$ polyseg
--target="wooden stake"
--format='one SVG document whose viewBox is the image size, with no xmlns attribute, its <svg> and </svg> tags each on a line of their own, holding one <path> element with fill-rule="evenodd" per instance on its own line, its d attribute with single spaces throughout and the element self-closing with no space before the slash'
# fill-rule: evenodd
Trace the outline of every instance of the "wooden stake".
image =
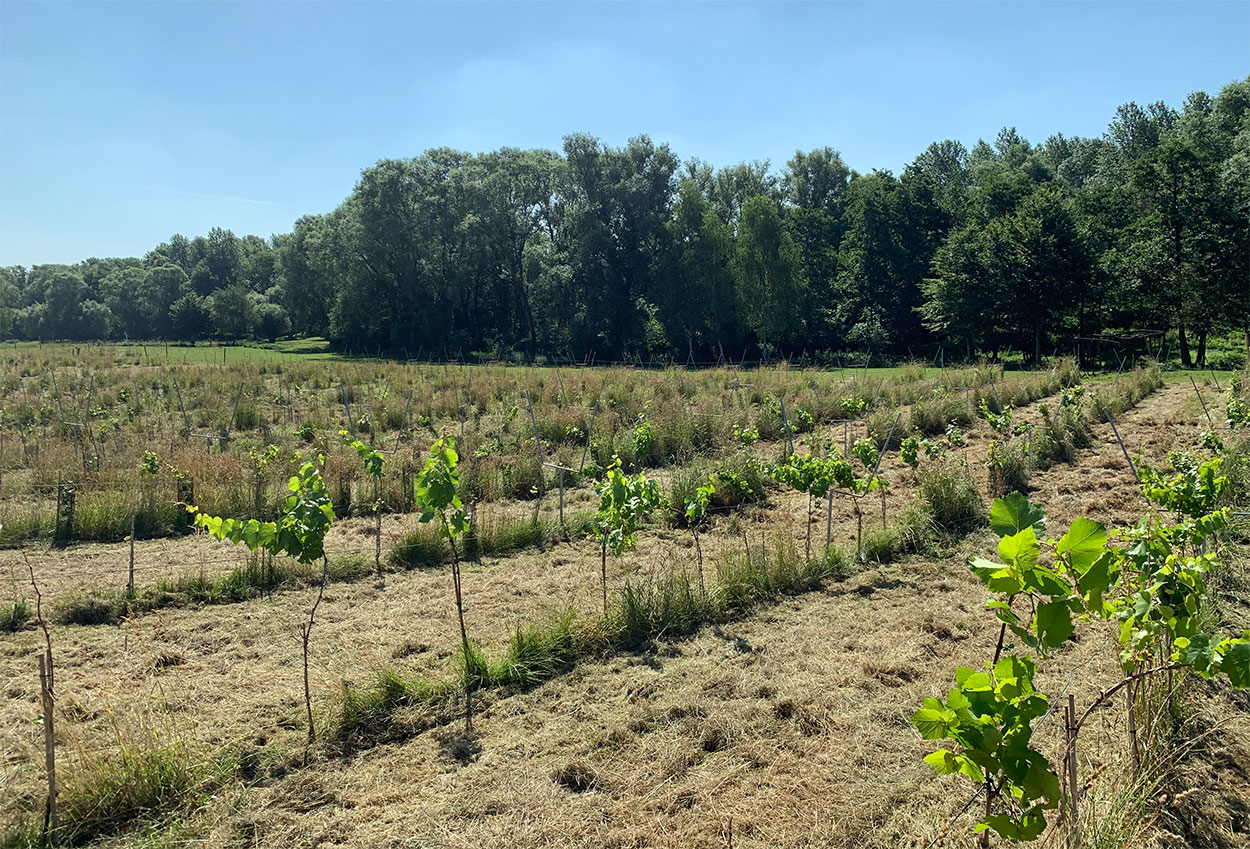
<svg viewBox="0 0 1250 849">
<path fill-rule="evenodd" d="M 1134 682 L 1126 686 L 1126 704 L 1127 724 L 1134 774 L 1136 775 L 1140 768 L 1140 751 L 1136 718 L 1136 694 L 1137 688 Z"/>
<path fill-rule="evenodd" d="M 832 521 L 833 509 L 833 491 L 831 487 L 828 496 L 828 503 L 826 529 L 826 538 L 825 545 L 827 550 L 831 544 Z"/>
<path fill-rule="evenodd" d="M 135 528 L 136 520 L 133 514 L 130 525 L 129 550 L 129 564 L 127 590 L 127 594 L 133 594 L 134 590 L 135 547 Z"/>
<path fill-rule="evenodd" d="M 45 842 L 49 845 L 58 845 L 58 817 L 56 795 L 54 715 L 54 699 L 51 680 L 51 655 L 49 651 L 39 656 L 39 668 L 45 742 L 45 758 L 48 783 L 48 793 L 45 816 L 44 832 Z"/>
<path fill-rule="evenodd" d="M 1068 791 L 1071 821 L 1069 833 L 1069 841 L 1072 846 L 1078 845 L 1080 840 L 1080 832 L 1078 798 L 1079 788 L 1077 778 L 1077 738 L 1078 730 L 1076 716 L 1074 695 L 1069 693 L 1066 708 L 1067 744 L 1067 767 L 1069 787 Z"/>
</svg>

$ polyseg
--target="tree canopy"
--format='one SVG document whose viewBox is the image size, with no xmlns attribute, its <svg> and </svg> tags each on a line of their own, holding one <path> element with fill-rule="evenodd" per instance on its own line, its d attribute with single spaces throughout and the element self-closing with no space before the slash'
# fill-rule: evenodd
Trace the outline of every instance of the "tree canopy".
<svg viewBox="0 0 1250 849">
<path fill-rule="evenodd" d="M 932 143 L 896 176 L 888 171 L 854 172 L 831 146 L 796 153 L 778 173 L 764 160 L 716 168 L 641 135 L 616 148 L 584 133 L 567 136 L 560 151 L 505 148 L 477 155 L 439 147 L 410 159 L 386 159 L 364 170 L 351 195 L 329 214 L 302 216 L 289 233 L 262 238 L 215 228 L 203 237 L 173 236 L 141 258 L 88 259 L 76 264 L 0 268 L 0 335 L 28 339 L 275 339 L 283 335 L 327 336 L 337 348 L 441 357 L 551 354 L 605 361 L 655 354 L 685 361 L 857 350 L 899 356 L 946 349 L 948 356 L 994 356 L 1012 349 L 1033 360 L 1121 330 L 1171 331 L 1185 364 L 1203 365 L 1210 336 L 1250 330 L 1250 86 L 1250 77 L 1211 95 L 1194 92 L 1178 110 L 1161 103 L 1122 105 L 1097 139 L 1055 135 L 1034 144 L 1009 127 L 967 149 L 954 139 Z"/>
</svg>

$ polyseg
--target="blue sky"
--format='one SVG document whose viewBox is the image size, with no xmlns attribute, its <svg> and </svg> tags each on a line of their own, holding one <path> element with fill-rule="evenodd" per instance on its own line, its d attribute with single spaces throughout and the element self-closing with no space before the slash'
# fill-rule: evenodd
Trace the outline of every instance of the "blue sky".
<svg viewBox="0 0 1250 849">
<path fill-rule="evenodd" d="M 264 236 L 285 231 L 303 214 L 329 212 L 350 192 L 361 170 L 383 157 L 408 157 L 439 145 L 479 152 L 503 146 L 559 148 L 564 134 L 583 130 L 618 145 L 639 132 L 719 166 L 759 158 L 780 167 L 797 148 L 835 147 L 853 169 L 900 169 L 930 142 L 950 137 L 970 145 L 1010 124 L 1034 142 L 1058 131 L 1071 135 L 1099 135 L 1121 102 L 1163 100 L 1176 107 L 1194 89 L 1212 92 L 1250 72 L 1250 2 L 1170 2 L 560 3 L 46 2 L 0 1 L 0 265 L 76 261 L 91 256 L 140 255 L 175 232 L 200 235 L 215 225 Z"/>
</svg>

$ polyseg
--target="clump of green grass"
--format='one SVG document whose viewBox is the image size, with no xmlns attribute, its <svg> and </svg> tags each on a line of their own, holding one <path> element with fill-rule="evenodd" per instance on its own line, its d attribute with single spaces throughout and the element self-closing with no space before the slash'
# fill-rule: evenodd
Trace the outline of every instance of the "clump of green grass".
<svg viewBox="0 0 1250 849">
<path fill-rule="evenodd" d="M 399 708 L 415 706 L 434 706 L 450 701 L 462 689 L 459 681 L 433 681 L 405 676 L 390 666 L 383 666 L 370 683 L 360 686 L 345 685 L 333 729 L 334 736 L 342 742 L 373 740 L 387 733 L 391 718 Z"/>
<path fill-rule="evenodd" d="M 29 849 L 42 844 L 43 838 L 42 832 L 38 824 L 29 819 L 5 823 L 0 832 L 0 849 Z"/>
<path fill-rule="evenodd" d="M 579 655 L 574 633 L 575 615 L 568 610 L 547 621 L 527 626 L 517 625 L 504 658 L 489 668 L 488 681 L 497 686 L 524 688 L 532 686 L 572 668 Z"/>
<path fill-rule="evenodd" d="M 109 542 L 121 541 L 129 537 L 132 517 L 134 522 L 136 536 L 143 538 L 167 537 L 181 532 L 184 526 L 185 511 L 171 502 L 140 503 L 133 493 L 120 490 L 107 489 L 82 491 L 76 499 L 72 526 L 68 539 L 75 540 Z"/>
<path fill-rule="evenodd" d="M 617 604 L 602 626 L 614 646 L 626 649 L 640 649 L 662 636 L 677 637 L 690 633 L 704 624 L 715 609 L 714 603 L 701 595 L 684 571 L 673 571 L 659 578 L 641 582 L 628 581 L 621 590 Z"/>
<path fill-rule="evenodd" d="M 499 490 L 504 496 L 520 500 L 533 499 L 545 490 L 543 468 L 535 456 L 518 456 L 502 466 Z"/>
<path fill-rule="evenodd" d="M 24 628 L 31 617 L 31 611 L 30 606 L 24 598 L 16 598 L 13 602 L 0 608 L 0 632 L 15 632 Z"/>
<path fill-rule="evenodd" d="M 464 538 L 464 548 L 463 557 L 476 559 L 482 556 L 500 556 L 530 548 L 541 548 L 549 539 L 549 530 L 543 523 L 532 519 L 523 519 L 518 521 L 502 522 L 495 520 L 479 521 Z"/>
<path fill-rule="evenodd" d="M 1109 409 L 1113 416 L 1117 416 L 1137 405 L 1142 400 L 1159 390 L 1163 385 L 1162 374 L 1157 366 L 1153 365 L 1147 368 L 1137 368 L 1131 374 L 1119 378 L 1108 386 L 1100 386 L 1094 393 L 1094 399 L 1091 417 L 1101 421 L 1105 410 Z"/>
<path fill-rule="evenodd" d="M 1002 497 L 1015 492 L 1028 493 L 1031 476 L 1029 458 L 1025 448 L 1020 442 L 1013 440 L 991 442 L 987 451 L 987 464 L 989 475 L 989 489 L 991 497 Z"/>
<path fill-rule="evenodd" d="M 967 532 L 983 525 L 986 519 L 985 505 L 964 462 L 947 457 L 920 467 L 917 497 L 931 517 L 935 528 L 946 533 L 955 534 Z"/>
<path fill-rule="evenodd" d="M 164 740 L 154 733 L 144 733 L 137 739 L 127 739 L 119 732 L 115 747 L 106 751 L 83 753 L 73 764 L 60 789 L 58 839 L 63 844 L 81 845 L 158 820 L 172 813 L 198 796 L 209 792 L 232 773 L 230 763 L 199 761 L 182 742 Z"/>
<path fill-rule="evenodd" d="M 26 540 L 51 537 L 53 533 L 55 502 L 21 501 L 7 499 L 0 506 L 0 548 L 17 547 Z"/>
<path fill-rule="evenodd" d="M 962 395 L 938 394 L 932 394 L 916 402 L 911 408 L 909 416 L 909 432 L 918 432 L 927 436 L 943 433 L 949 424 L 954 423 L 962 427 L 970 424 L 973 420 L 972 411 L 968 398 Z"/>
<path fill-rule="evenodd" d="M 219 577 L 213 577 L 201 572 L 162 580 L 153 585 L 136 587 L 135 592 L 97 590 L 70 598 L 61 604 L 54 613 L 54 620 L 60 624 L 89 625 L 115 624 L 128 615 L 172 607 L 237 603 L 256 598 L 281 588 L 306 586 L 320 580 L 320 564 L 302 564 L 285 560 L 260 560 L 254 556 L 246 563 Z M 372 574 L 371 565 L 365 557 L 359 554 L 328 558 L 327 571 L 329 580 L 339 582 L 359 580 Z"/>
<path fill-rule="evenodd" d="M 643 581 L 628 581 L 619 591 L 607 615 L 584 620 L 567 611 L 531 626 L 517 628 L 502 658 L 492 663 L 477 647 L 471 645 L 468 657 L 458 652 L 455 677 L 441 680 L 409 678 L 389 666 L 379 671 L 373 680 L 361 686 L 345 686 L 332 732 L 344 744 L 383 740 L 392 733 L 391 716 L 403 707 L 417 706 L 431 707 L 448 702 L 462 692 L 466 681 L 475 689 L 495 687 L 527 688 L 572 668 L 580 658 L 641 649 L 658 639 L 684 636 L 707 624 L 729 618 L 747 608 L 782 595 L 810 590 L 826 578 L 847 573 L 850 560 L 840 549 L 832 547 L 809 562 L 799 555 L 792 540 L 779 540 L 771 553 L 763 547 L 730 556 L 720 564 L 718 584 L 704 595 L 682 569 Z"/>
<path fill-rule="evenodd" d="M 902 440 L 912 435 L 913 425 L 908 415 L 904 414 L 900 418 L 898 410 L 882 406 L 869 413 L 866 422 L 867 435 L 879 451 L 897 449 Z"/>
<path fill-rule="evenodd" d="M 780 537 L 770 553 L 762 543 L 759 550 L 749 546 L 743 551 L 730 553 L 718 564 L 716 584 L 711 592 L 718 616 L 745 609 L 783 594 L 791 594 L 810 590 L 827 578 L 847 574 L 851 560 L 840 548 L 831 546 L 809 561 L 800 555 L 792 539 Z"/>
<path fill-rule="evenodd" d="M 934 523 L 927 510 L 918 505 L 913 505 L 893 516 L 885 528 L 875 528 L 864 533 L 861 557 L 866 562 L 891 563 L 909 554 L 920 553 L 930 548 L 933 540 Z"/>
<path fill-rule="evenodd" d="M 53 615 L 53 619 L 57 624 L 89 626 L 93 625 L 114 624 L 120 621 L 126 614 L 124 599 L 111 594 L 93 593 L 72 597 L 58 606 Z"/>
<path fill-rule="evenodd" d="M 557 522 L 524 518 L 511 521 L 480 519 L 463 538 L 463 547 L 459 553 L 463 558 L 474 559 L 484 556 L 501 556 L 532 548 L 542 548 L 564 537 L 575 538 L 585 536 L 593 520 L 593 513 L 586 511 L 567 513 L 563 529 Z M 392 567 L 399 569 L 430 568 L 450 562 L 451 553 L 446 541 L 438 532 L 437 525 L 420 525 L 406 533 L 393 547 L 388 558 Z"/>
<path fill-rule="evenodd" d="M 450 550 L 434 524 L 420 525 L 404 534 L 391 550 L 389 557 L 390 564 L 395 568 L 406 569 L 423 568 L 440 565 L 450 560 Z"/>
</svg>

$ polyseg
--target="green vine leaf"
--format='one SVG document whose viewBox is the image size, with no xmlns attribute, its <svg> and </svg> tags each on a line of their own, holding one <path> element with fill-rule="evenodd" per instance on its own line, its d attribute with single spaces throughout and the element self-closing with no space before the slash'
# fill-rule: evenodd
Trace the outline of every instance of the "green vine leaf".
<svg viewBox="0 0 1250 849">
<path fill-rule="evenodd" d="M 1025 496 L 1019 493 L 1014 493 L 1004 498 L 995 498 L 991 510 L 990 522 L 992 530 L 1001 537 L 1015 535 L 1027 528 L 1033 528 L 1035 535 L 1043 533 L 1045 529 L 1045 512 L 1043 508 L 1030 502 Z"/>
</svg>

